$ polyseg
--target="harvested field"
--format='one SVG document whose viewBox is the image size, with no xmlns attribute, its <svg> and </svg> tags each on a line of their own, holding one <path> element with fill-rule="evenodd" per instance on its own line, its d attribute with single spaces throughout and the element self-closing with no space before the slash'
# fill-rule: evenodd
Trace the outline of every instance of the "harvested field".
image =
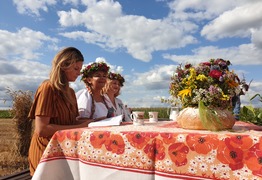
<svg viewBox="0 0 262 180">
<path fill-rule="evenodd" d="M 0 177 L 22 171 L 23 170 L 28 168 L 28 164 L 27 157 L 21 157 L 18 152 L 17 149 L 17 138 L 18 140 L 17 134 L 15 128 L 15 124 L 13 119 L 0 119 L 0 145 L 1 143 L 0 150 Z"/>
</svg>

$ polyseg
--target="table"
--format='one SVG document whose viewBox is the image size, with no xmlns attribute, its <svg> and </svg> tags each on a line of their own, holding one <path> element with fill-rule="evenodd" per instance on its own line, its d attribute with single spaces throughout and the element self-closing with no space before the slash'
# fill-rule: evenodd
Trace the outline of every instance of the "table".
<svg viewBox="0 0 262 180">
<path fill-rule="evenodd" d="M 176 122 L 170 121 L 160 121 L 157 123 L 146 122 L 144 126 L 136 126 L 126 123 L 119 126 L 105 127 L 97 127 L 65 130 L 56 132 L 49 143 L 36 170 L 33 180 L 46 179 L 53 180 L 63 179 L 108 180 L 154 180 L 187 179 L 250 179 L 254 180 L 262 179 L 262 127 L 256 126 L 252 124 L 237 121 L 232 130 L 222 131 L 217 132 L 201 130 L 187 130 L 179 128 Z"/>
</svg>

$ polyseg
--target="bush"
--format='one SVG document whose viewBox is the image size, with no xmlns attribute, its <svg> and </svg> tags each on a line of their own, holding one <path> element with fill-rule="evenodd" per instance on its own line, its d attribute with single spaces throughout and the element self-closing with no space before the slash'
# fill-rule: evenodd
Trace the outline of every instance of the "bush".
<svg viewBox="0 0 262 180">
<path fill-rule="evenodd" d="M 262 125 L 262 109 L 260 108 L 261 109 L 257 108 L 254 108 L 252 104 L 248 106 L 244 106 L 241 111 L 241 120 L 253 123 L 257 125 Z M 259 94 L 257 94 L 253 96 L 250 100 L 251 101 L 257 97 L 261 98 L 259 100 L 262 104 L 262 96 Z"/>
</svg>

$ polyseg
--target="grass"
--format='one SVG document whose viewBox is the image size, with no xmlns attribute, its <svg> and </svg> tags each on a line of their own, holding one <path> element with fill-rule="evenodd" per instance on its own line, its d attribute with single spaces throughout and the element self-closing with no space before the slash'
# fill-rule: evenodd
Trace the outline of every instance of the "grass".
<svg viewBox="0 0 262 180">
<path fill-rule="evenodd" d="M 12 114 L 10 110 L 0 110 L 0 119 L 1 119 L 4 118 L 2 119 L 9 118 L 13 118 Z"/>
</svg>

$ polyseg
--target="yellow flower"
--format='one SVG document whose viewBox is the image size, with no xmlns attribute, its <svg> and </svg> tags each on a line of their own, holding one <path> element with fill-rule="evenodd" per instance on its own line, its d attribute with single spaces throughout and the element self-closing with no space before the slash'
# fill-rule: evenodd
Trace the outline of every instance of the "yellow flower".
<svg viewBox="0 0 262 180">
<path fill-rule="evenodd" d="M 221 100 L 226 101 L 230 100 L 230 97 L 228 95 L 222 94 L 223 98 L 222 96 Z"/>
<path fill-rule="evenodd" d="M 194 68 L 190 68 L 190 76 L 188 78 L 189 81 L 192 80 L 194 81 L 196 76 L 196 72 Z"/>
<path fill-rule="evenodd" d="M 184 89 L 180 91 L 179 90 L 178 96 L 182 96 L 182 101 L 184 98 L 184 97 L 189 95 L 190 97 L 192 95 L 191 90 L 192 89 Z"/>
<path fill-rule="evenodd" d="M 204 74 L 200 74 L 195 78 L 198 80 L 203 81 L 207 80 L 207 78 Z"/>
</svg>

